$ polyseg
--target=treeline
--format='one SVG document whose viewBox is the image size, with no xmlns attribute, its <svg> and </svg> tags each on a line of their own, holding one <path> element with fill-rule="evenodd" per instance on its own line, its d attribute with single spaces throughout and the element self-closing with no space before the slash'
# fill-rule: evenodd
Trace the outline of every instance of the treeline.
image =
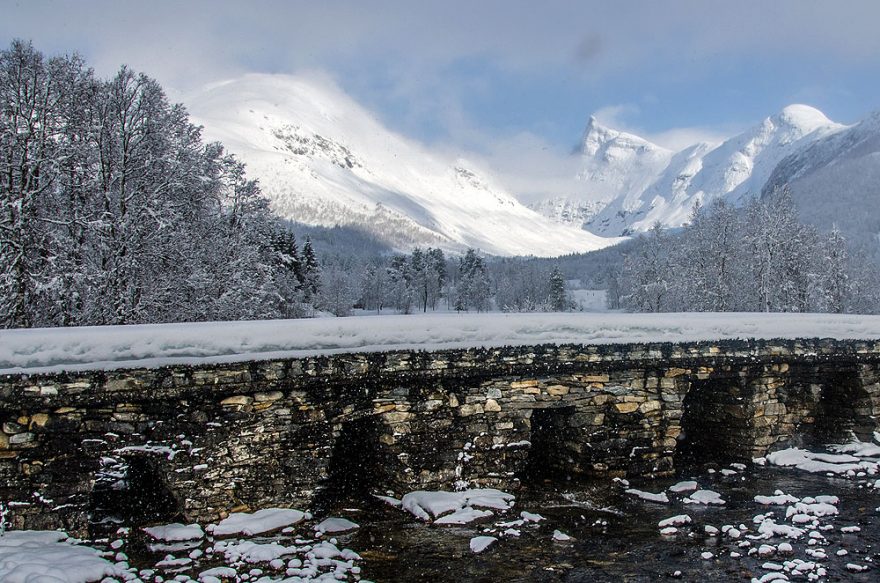
<svg viewBox="0 0 880 583">
<path fill-rule="evenodd" d="M 405 314 L 440 310 L 451 311 L 488 311 L 492 310 L 518 312 L 543 311 L 561 311 L 573 309 L 560 268 L 537 260 L 517 258 L 488 260 L 469 248 L 461 258 L 447 258 L 441 249 L 416 249 L 410 254 L 395 254 L 388 256 L 375 256 L 364 264 L 358 263 L 345 256 L 326 257 L 322 265 L 322 307 L 336 315 L 347 315 L 355 308 L 381 313 L 393 312 Z"/>
<path fill-rule="evenodd" d="M 200 128 L 191 123 L 184 106 L 170 103 L 158 82 L 123 66 L 111 79 L 99 79 L 78 55 L 47 58 L 28 43 L 17 41 L 0 53 L 0 327 L 66 326 L 308 317 L 321 310 L 344 316 L 356 309 L 408 313 L 432 310 L 485 311 L 492 310 L 527 311 L 569 308 L 561 273 L 523 259 L 489 263 L 473 249 L 452 260 L 439 249 L 415 249 L 411 254 L 351 253 L 347 247 L 319 259 L 308 237 L 300 248 L 289 224 L 274 217 L 256 181 L 247 179 L 244 166 L 217 143 L 203 143 Z"/>
<path fill-rule="evenodd" d="M 875 263 L 864 257 L 852 255 L 844 238 L 836 228 L 827 235 L 799 222 L 789 189 L 781 189 L 764 198 L 754 199 L 739 210 L 721 201 L 694 210 L 691 224 L 678 233 L 669 233 L 657 227 L 639 238 L 626 254 L 621 269 L 606 280 L 610 307 L 642 312 L 709 311 L 875 313 L 880 311 L 880 273 Z"/>
<path fill-rule="evenodd" d="M 98 79 L 79 56 L 47 58 L 26 42 L 17 41 L 0 53 L 0 324 L 4 327 L 56 326 L 288 317 L 308 315 L 317 296 L 319 266 L 308 247 L 301 258 L 293 238 L 272 214 L 256 183 L 246 178 L 244 166 L 215 143 L 205 144 L 183 106 L 171 104 L 157 81 L 124 67 L 111 79 Z"/>
<path fill-rule="evenodd" d="M 870 313 L 880 312 L 880 273 L 876 263 L 852 252 L 838 230 L 825 235 L 799 222 L 789 191 L 783 190 L 738 209 L 719 201 L 695 210 L 691 225 L 674 234 L 657 228 L 627 243 L 595 253 L 553 259 L 483 257 L 472 249 L 452 259 L 436 248 L 417 248 L 408 254 L 387 253 L 368 234 L 340 229 L 323 231 L 320 254 L 307 236 L 300 247 L 290 224 L 274 217 L 256 182 L 246 177 L 244 166 L 216 143 L 205 143 L 183 107 L 169 102 L 158 82 L 124 67 L 110 79 L 98 79 L 78 56 L 46 58 L 28 43 L 17 41 L 0 54 L 0 327 L 62 326 L 308 317 L 322 310 L 340 316 L 359 311 L 407 313 L 435 311 L 560 311 L 574 309 L 563 273 L 589 287 L 606 289 L 611 308 L 638 311 L 804 311 Z"/>
</svg>

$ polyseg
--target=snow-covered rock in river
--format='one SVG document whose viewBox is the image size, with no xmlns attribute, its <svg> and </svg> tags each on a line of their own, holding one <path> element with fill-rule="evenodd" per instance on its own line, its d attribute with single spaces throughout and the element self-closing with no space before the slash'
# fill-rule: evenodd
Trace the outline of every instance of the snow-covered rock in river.
<svg viewBox="0 0 880 583">
<path fill-rule="evenodd" d="M 698 490 L 693 492 L 687 497 L 683 499 L 683 502 L 687 504 L 721 505 L 727 504 L 726 503 L 717 492 L 709 490 Z"/>
<path fill-rule="evenodd" d="M 625 489 L 625 493 L 646 501 L 665 504 L 669 503 L 669 498 L 665 492 L 655 493 L 645 491 L 633 488 Z"/>
<path fill-rule="evenodd" d="M 322 534 L 332 534 L 351 531 L 360 528 L 359 525 L 345 518 L 330 517 L 325 519 L 314 527 L 315 532 Z"/>
<path fill-rule="evenodd" d="M 228 536 L 241 534 L 249 536 L 277 530 L 297 523 L 311 516 L 298 510 L 278 508 L 267 508 L 251 513 L 233 513 L 217 524 L 208 526 L 206 530 L 215 536 Z"/>
<path fill-rule="evenodd" d="M 472 552 L 477 553 L 483 552 L 485 550 L 491 545 L 497 541 L 497 537 L 485 536 L 479 536 L 471 538 L 469 545 Z"/>
<path fill-rule="evenodd" d="M 199 539 L 203 537 L 204 533 L 200 525 L 196 524 L 185 525 L 178 523 L 172 523 L 172 524 L 142 528 L 146 533 L 154 539 L 167 542 L 186 541 Z"/>
<path fill-rule="evenodd" d="M 489 509 L 504 511 L 512 507 L 515 499 L 513 495 L 494 489 L 471 489 L 457 492 L 435 491 L 416 491 L 406 494 L 402 499 L 402 508 L 408 511 L 418 518 L 426 521 L 433 520 L 438 524 L 464 524 L 482 518 L 493 516 L 492 510 L 477 510 L 477 508 Z"/>
</svg>

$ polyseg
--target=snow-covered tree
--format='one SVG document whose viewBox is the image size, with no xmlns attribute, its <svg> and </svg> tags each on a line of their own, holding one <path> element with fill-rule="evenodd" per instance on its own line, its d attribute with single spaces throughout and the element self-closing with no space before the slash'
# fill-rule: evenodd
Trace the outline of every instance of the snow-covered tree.
<svg viewBox="0 0 880 583">
<path fill-rule="evenodd" d="M 671 280 L 674 276 L 671 261 L 671 241 L 659 223 L 654 225 L 647 235 L 640 236 L 640 243 L 632 254 L 626 256 L 623 267 L 622 275 L 627 291 L 621 298 L 621 304 L 632 311 L 658 312 L 670 310 L 670 298 Z"/>
<path fill-rule="evenodd" d="M 722 200 L 716 200 L 707 207 L 695 207 L 689 227 L 682 235 L 675 263 L 680 267 L 676 271 L 677 276 L 685 281 L 680 290 L 680 304 L 687 309 L 702 311 L 729 311 L 737 308 L 737 295 L 741 289 L 743 274 L 741 240 L 743 226 L 736 209 Z"/>
<path fill-rule="evenodd" d="M 845 240 L 839 229 L 835 226 L 826 238 L 822 247 L 823 257 L 821 274 L 817 292 L 818 296 L 817 301 L 819 310 L 835 313 L 843 313 L 846 309 L 850 294 L 851 286 L 850 276 L 848 272 L 848 253 Z"/>
<path fill-rule="evenodd" d="M 28 43 L 14 41 L 9 49 L 0 53 L 0 317 L 4 326 L 30 326 L 37 323 L 37 305 L 42 288 L 51 277 L 46 261 L 51 259 L 51 250 L 45 249 L 51 242 L 51 218 L 46 212 L 46 202 L 50 198 L 61 156 L 57 141 L 64 121 L 61 109 L 62 93 L 60 84 L 63 69 L 73 64 L 64 59 L 47 60 Z"/>
<path fill-rule="evenodd" d="M 360 290 L 357 284 L 356 275 L 352 270 L 340 265 L 331 264 L 325 265 L 321 275 L 322 279 L 320 291 L 320 307 L 337 316 L 349 316 L 353 306 L 360 294 Z"/>
<path fill-rule="evenodd" d="M 413 303 L 413 297 L 412 280 L 409 268 L 409 261 L 405 255 L 397 254 L 392 257 L 389 265 L 386 270 L 388 285 L 388 303 L 401 313 L 410 313 Z"/>
<path fill-rule="evenodd" d="M 293 297 L 299 284 L 293 255 L 276 247 L 280 226 L 255 182 L 247 179 L 244 167 L 217 144 L 203 144 L 199 127 L 191 123 L 183 106 L 171 104 L 157 81 L 124 67 L 109 80 L 98 80 L 79 57 L 46 58 L 27 43 L 17 41 L 0 54 L 0 326 L 109 324 L 287 316 L 300 313 L 301 299 Z M 318 274 L 317 260 L 312 253 L 311 273 Z"/>
<path fill-rule="evenodd" d="M 847 244 L 838 230 L 823 238 L 814 228 L 799 222 L 789 190 L 781 189 L 766 198 L 752 200 L 740 211 L 720 201 L 695 210 L 691 224 L 676 235 L 664 234 L 655 229 L 646 237 L 642 237 L 627 253 L 621 275 L 622 304 L 633 311 L 680 310 L 727 311 L 848 311 L 873 312 L 880 309 L 880 300 L 871 287 L 877 267 L 871 260 L 854 261 L 849 258 Z"/>
<path fill-rule="evenodd" d="M 368 310 L 375 310 L 377 314 L 380 314 L 388 298 L 389 292 L 389 285 L 388 272 L 382 262 L 377 259 L 369 263 L 364 270 L 361 280 L 361 302 L 364 308 Z"/>
<path fill-rule="evenodd" d="M 455 310 L 460 311 L 468 311 L 472 309 L 478 311 L 488 311 L 490 304 L 490 282 L 484 259 L 478 255 L 474 249 L 468 249 L 463 257 L 459 260 L 458 275 L 458 283 L 456 291 Z"/>
<path fill-rule="evenodd" d="M 429 248 L 426 253 L 425 263 L 426 265 L 425 310 L 429 305 L 432 310 L 436 310 L 438 303 L 442 297 L 447 278 L 446 258 L 442 250 L 438 248 Z"/>
</svg>

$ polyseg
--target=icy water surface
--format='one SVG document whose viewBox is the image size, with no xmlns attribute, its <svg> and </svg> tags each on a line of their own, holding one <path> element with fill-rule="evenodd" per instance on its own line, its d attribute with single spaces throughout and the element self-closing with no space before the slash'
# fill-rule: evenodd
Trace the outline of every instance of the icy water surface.
<svg viewBox="0 0 880 583">
<path fill-rule="evenodd" d="M 103 552 L 111 581 L 294 582 L 316 580 L 429 582 L 452 581 L 746 581 L 880 581 L 880 446 L 865 444 L 860 451 L 842 452 L 790 450 L 770 462 L 801 465 L 800 469 L 766 464 L 696 466 L 684 469 L 675 479 L 626 482 L 607 480 L 581 484 L 539 481 L 517 490 L 515 504 L 505 511 L 490 506 L 492 515 L 463 525 L 435 525 L 385 501 L 369 495 L 340 500 L 317 517 L 284 509 L 237 517 L 232 525 L 175 527 L 153 531 L 156 540 L 141 529 L 106 524 L 107 537 L 85 543 Z M 464 514 L 488 513 L 486 509 L 467 509 Z M 0 536 L 0 559 L 5 551 Z"/>
</svg>

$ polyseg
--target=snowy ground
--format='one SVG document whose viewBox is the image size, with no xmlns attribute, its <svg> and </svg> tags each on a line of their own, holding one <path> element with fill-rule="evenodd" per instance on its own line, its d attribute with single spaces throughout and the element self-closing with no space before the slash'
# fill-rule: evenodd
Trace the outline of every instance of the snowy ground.
<svg viewBox="0 0 880 583">
<path fill-rule="evenodd" d="M 292 583 L 306 581 L 359 581 L 361 556 L 349 549 L 339 548 L 337 539 L 322 527 L 313 534 L 309 529 L 296 530 L 295 526 L 312 515 L 295 510 L 275 508 L 250 513 L 235 513 L 216 525 L 207 526 L 174 524 L 145 528 L 147 554 L 140 550 L 136 559 L 127 554 L 141 533 L 127 527 L 120 528 L 113 537 L 84 544 L 59 531 L 0 531 L 0 581 L 7 583 L 85 583 L 95 581 L 153 582 L 170 581 L 209 583 L 248 581 L 255 583 Z M 330 518 L 320 523 L 337 532 L 356 529 L 360 526 L 344 519 Z"/>
<path fill-rule="evenodd" d="M 569 290 L 569 294 L 576 307 L 577 310 L 585 312 L 608 312 L 607 301 L 607 294 L 605 290 L 596 290 L 575 288 Z"/>
<path fill-rule="evenodd" d="M 613 313 L 491 314 L 468 313 L 286 320 L 11 330 L 0 331 L 0 374 L 48 372 L 64 370 L 110 369 L 177 364 L 214 363 L 349 352 L 418 349 L 424 350 L 550 343 L 579 343 L 586 344 L 696 341 L 741 338 L 797 338 L 880 339 L 880 317 L 819 314 L 740 314 L 736 313 L 630 314 Z"/>
</svg>

